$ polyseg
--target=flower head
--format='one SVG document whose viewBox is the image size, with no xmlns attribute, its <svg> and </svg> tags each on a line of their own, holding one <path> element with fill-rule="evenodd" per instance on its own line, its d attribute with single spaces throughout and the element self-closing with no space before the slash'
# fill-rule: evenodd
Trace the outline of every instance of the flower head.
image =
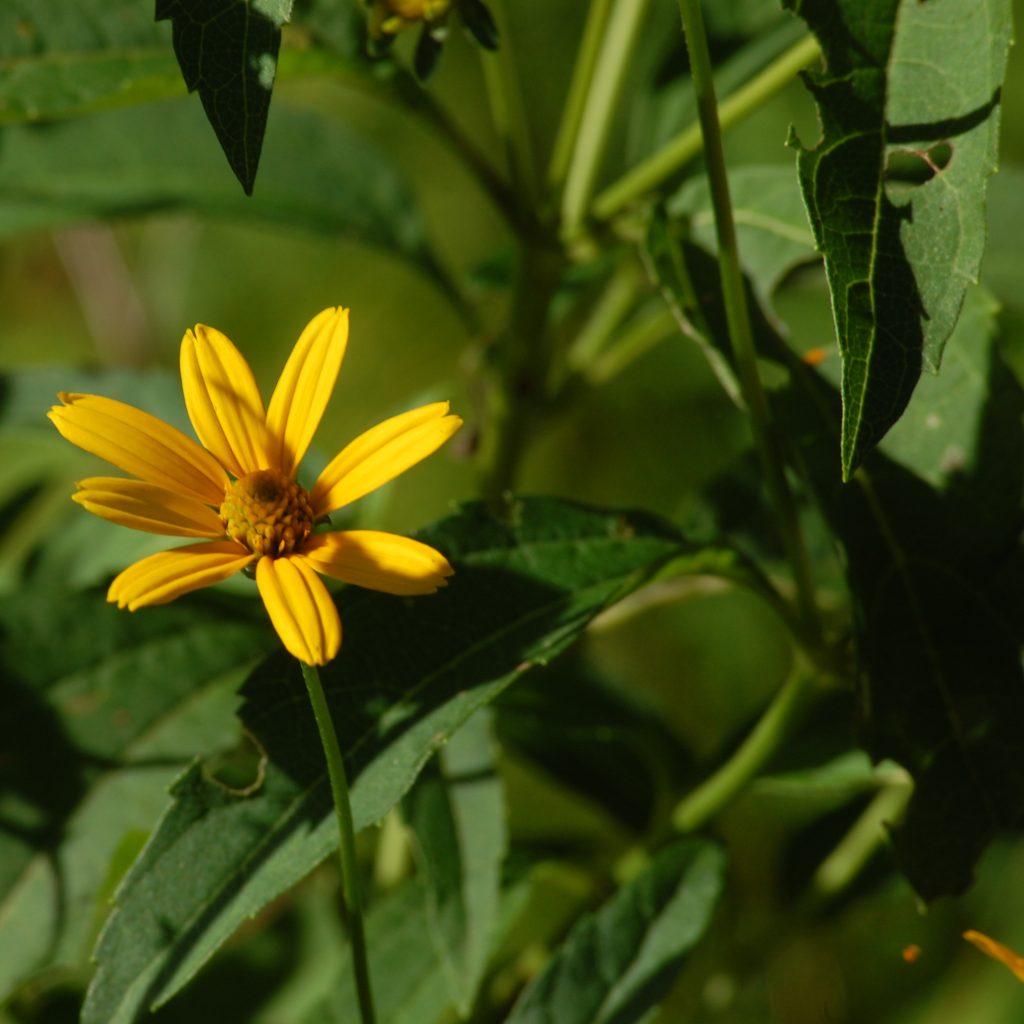
<svg viewBox="0 0 1024 1024">
<path fill-rule="evenodd" d="M 288 652 L 310 665 L 323 665 L 335 656 L 341 644 L 341 623 L 335 605 L 318 574 L 393 594 L 426 594 L 443 586 L 453 570 L 439 551 L 403 536 L 367 530 L 315 532 L 317 522 L 387 482 L 438 449 L 461 425 L 461 418 L 448 414 L 448 402 L 434 403 L 388 419 L 356 438 L 331 460 L 308 493 L 296 480 L 296 471 L 312 439 L 334 387 L 348 341 L 348 309 L 330 308 L 315 316 L 299 337 L 266 409 L 247 361 L 224 334 L 200 324 L 185 334 L 181 347 L 181 377 L 187 411 L 201 445 L 166 423 L 134 407 L 102 396 L 64 393 L 48 415 L 64 438 L 132 475 L 128 477 L 94 477 L 79 482 L 74 500 L 96 515 L 132 529 L 200 540 L 144 558 L 116 576 L 107 599 L 131 610 L 164 603 L 254 566 L 257 586 L 275 628 Z"/>
<path fill-rule="evenodd" d="M 386 35 L 393 35 L 418 22 L 424 22 L 430 25 L 446 18 L 453 0 L 373 0 L 371 13 L 370 28 L 371 35 L 376 38 Z"/>
</svg>

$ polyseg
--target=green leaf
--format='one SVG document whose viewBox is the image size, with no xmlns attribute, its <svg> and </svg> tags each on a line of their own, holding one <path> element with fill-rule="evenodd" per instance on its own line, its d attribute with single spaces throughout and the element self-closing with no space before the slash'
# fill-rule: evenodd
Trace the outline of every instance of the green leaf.
<svg viewBox="0 0 1024 1024">
<path fill-rule="evenodd" d="M 1019 657 L 1021 628 L 1005 597 L 1006 576 L 1021 571 L 1015 561 L 1024 478 L 1024 393 L 1000 360 L 994 343 L 995 305 L 983 290 L 969 290 L 963 315 L 950 340 L 942 375 L 922 380 L 909 415 L 897 425 L 849 486 L 843 487 L 821 449 L 828 436 L 803 431 L 806 459 L 825 511 L 846 552 L 848 581 L 858 607 L 857 636 L 863 668 L 861 741 L 876 760 L 894 759 L 914 775 L 915 791 L 904 822 L 894 835 L 896 857 L 919 893 L 928 899 L 966 889 L 978 856 L 998 830 L 1024 825 L 1024 710 L 1018 698 L 1024 683 Z M 819 391 L 819 403 L 831 404 Z"/>
<path fill-rule="evenodd" d="M 0 600 L 0 696 L 5 710 L 0 719 L 0 899 L 0 995 L 35 971 L 56 965 L 84 966 L 96 931 L 106 913 L 112 872 L 124 838 L 149 831 L 166 801 L 166 785 L 197 753 L 236 742 L 235 689 L 245 666 L 274 642 L 264 622 L 241 617 L 224 602 L 209 600 L 180 605 L 159 616 L 129 615 L 107 604 L 101 594 L 73 595 L 52 588 L 25 590 Z"/>
<path fill-rule="evenodd" d="M 570 644 L 594 615 L 641 584 L 662 563 L 688 547 L 668 525 L 641 514 L 607 512 L 546 499 L 522 499 L 506 521 L 493 518 L 482 505 L 470 506 L 421 535 L 446 554 L 457 570 L 450 586 L 433 597 L 408 600 L 348 588 L 339 599 L 347 638 L 340 655 L 322 674 L 352 784 L 352 808 L 357 829 L 381 820 L 407 790 L 435 751 L 476 711 L 532 666 L 546 663 Z M 135 1020 L 178 990 L 239 924 L 301 878 L 335 848 L 337 840 L 322 755 L 297 664 L 282 655 L 267 660 L 245 683 L 242 718 L 271 758 L 263 788 L 244 800 L 213 785 L 194 767 L 174 784 L 174 802 L 123 886 L 97 950 L 99 966 L 82 1020 L 112 1024 Z"/>
<path fill-rule="evenodd" d="M 507 846 L 503 787 L 494 767 L 494 745 L 489 708 L 479 710 L 438 754 L 436 771 L 426 771 L 406 799 L 406 815 L 416 839 L 421 871 L 427 888 L 427 907 L 431 932 L 445 968 L 453 1001 L 462 1017 L 468 1016 L 485 970 L 498 917 L 501 869 Z"/>
<path fill-rule="evenodd" d="M 724 858 L 718 847 L 704 840 L 683 840 L 661 852 L 642 873 L 631 881 L 595 914 L 579 922 L 543 972 L 528 986 L 507 1020 L 509 1024 L 625 1024 L 644 1019 L 668 992 L 687 954 L 700 939 L 709 922 L 723 886 Z"/>
<path fill-rule="evenodd" d="M 426 260 L 423 226 L 409 189 L 390 161 L 334 118 L 288 108 L 276 115 L 274 137 L 264 152 L 259 196 L 247 200 L 222 173 L 220 158 L 208 133 L 184 99 L 159 105 L 106 112 L 88 119 L 49 126 L 12 126 L 3 130 L 3 160 L 0 164 L 0 239 L 93 217 L 108 218 L 181 207 L 205 215 L 268 221 L 387 247 Z"/>
<path fill-rule="evenodd" d="M 438 962 L 433 945 L 425 939 L 424 895 L 417 884 L 408 884 L 373 907 L 366 919 L 369 967 L 378 1024 L 431 1024 L 441 1018 L 448 1004 L 448 997 L 445 973 Z M 360 1018 L 350 956 L 343 950 L 336 957 L 339 968 L 331 980 L 326 994 L 299 1018 L 298 1024 L 350 1024 Z"/>
<path fill-rule="evenodd" d="M 820 112 L 824 136 L 816 148 L 800 150 L 798 162 L 803 191 L 818 246 L 824 255 L 843 367 L 842 465 L 845 479 L 902 414 L 924 365 L 935 369 L 958 317 L 967 285 L 977 279 L 985 232 L 984 202 L 986 183 L 996 164 L 1000 88 L 1011 34 L 1010 0 L 902 2 L 898 0 L 825 0 L 816 4 L 787 0 L 787 5 L 802 15 L 821 42 L 827 70 L 805 76 Z M 909 160 L 911 181 L 899 181 Z"/>
<path fill-rule="evenodd" d="M 495 705 L 497 734 L 502 744 L 537 764 L 547 774 L 611 813 L 638 833 L 650 826 L 659 798 L 666 802 L 695 783 L 698 776 L 686 749 L 654 708 L 632 689 L 609 678 L 592 662 L 579 655 L 579 647 L 543 671 L 531 675 L 505 693 Z"/>
<path fill-rule="evenodd" d="M 72 5 L 60 0 L 7 0 L 0 11 L 0 124 L 58 119 L 132 102 L 181 94 L 180 77 L 172 54 L 167 26 L 154 24 L 151 6 L 139 0 L 77 0 Z"/>
<path fill-rule="evenodd" d="M 280 45 L 281 25 L 290 19 L 292 0 L 156 0 L 156 20 L 171 19 L 174 50 L 189 92 L 198 91 L 208 119 L 233 170 L 247 195 L 252 193 L 265 132 Z"/>
<path fill-rule="evenodd" d="M 817 258 L 813 236 L 810 231 L 797 179 L 791 168 L 775 165 L 740 167 L 729 174 L 729 186 L 742 265 L 763 305 L 769 309 L 771 295 L 785 275 L 796 266 Z M 705 176 L 699 175 L 690 179 L 665 205 L 670 219 L 686 218 L 694 241 L 709 252 L 718 252 L 708 183 Z"/>
<path fill-rule="evenodd" d="M 839 400 L 830 384 L 793 354 L 754 308 L 759 355 L 782 370 L 787 384 L 771 394 L 774 418 L 799 448 L 798 461 L 843 552 L 861 674 L 861 741 L 876 760 L 893 759 L 914 775 L 916 787 L 903 827 L 895 833 L 895 850 L 910 881 L 926 899 L 966 888 L 980 852 L 999 829 L 1024 825 L 1024 709 L 1017 698 L 1024 683 L 1019 657 L 1021 615 L 1014 581 L 1020 579 L 1019 528 L 1024 480 L 1024 393 L 1002 361 L 994 342 L 996 304 L 981 288 L 968 290 L 962 315 L 948 343 L 943 374 L 923 379 L 905 419 L 897 424 L 848 485 L 844 483 L 835 441 L 839 431 Z M 713 260 L 703 250 L 676 245 L 677 263 L 688 285 L 678 315 L 704 345 L 724 345 L 725 334 Z M 750 515 L 763 521 L 763 505 L 753 500 Z M 731 371 L 722 348 L 710 349 Z"/>
</svg>

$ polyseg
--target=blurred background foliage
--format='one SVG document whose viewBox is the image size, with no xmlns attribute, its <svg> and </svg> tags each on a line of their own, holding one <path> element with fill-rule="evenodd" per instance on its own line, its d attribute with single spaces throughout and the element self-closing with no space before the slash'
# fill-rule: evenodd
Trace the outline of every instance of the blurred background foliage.
<svg viewBox="0 0 1024 1024">
<path fill-rule="evenodd" d="M 287 27 L 254 199 L 244 199 L 194 98 L 186 95 L 171 56 L 167 24 L 136 28 L 166 43 L 166 55 L 139 73 L 139 88 L 79 117 L 30 124 L 16 115 L 11 61 L 0 74 L 0 371 L 0 593 L 44 579 L 74 590 L 98 586 L 127 561 L 166 544 L 91 520 L 67 499 L 74 481 L 93 472 L 92 460 L 63 443 L 43 417 L 58 388 L 119 396 L 184 426 L 176 365 L 179 337 L 196 321 L 217 326 L 242 347 L 266 392 L 309 316 L 329 304 L 351 306 L 353 335 L 335 396 L 317 436 L 314 463 L 381 418 L 429 400 L 449 397 L 469 426 L 440 456 L 359 506 L 360 521 L 397 532 L 418 529 L 478 490 L 471 449 L 482 412 L 481 370 L 508 314 L 513 237 L 490 197 L 431 123 L 360 79 L 345 55 L 344 3 L 307 0 Z M 719 824 L 730 848 L 730 881 L 724 905 L 658 1019 L 670 1021 L 901 1024 L 1012 1024 L 1024 1018 L 1024 988 L 960 941 L 960 930 L 974 926 L 1024 948 L 1024 848 L 1005 838 L 988 850 L 972 891 L 923 910 L 883 848 L 843 892 L 806 906 L 804 884 L 871 801 L 867 755 L 851 752 L 852 702 L 838 695 Z M 668 800 L 726 756 L 789 672 L 789 640 L 775 613 L 746 590 L 697 583 L 601 620 L 570 658 L 510 689 L 496 712 L 510 844 L 506 948 L 485 981 L 485 994 L 499 1008 L 583 907 L 597 902 L 592 865 L 613 866 L 648 820 L 638 799 Z M 706 524 L 708 490 L 749 450 L 748 424 L 720 388 L 699 349 L 662 320 L 639 331 L 638 354 L 601 383 L 580 389 L 532 436 L 516 488 L 609 506 L 651 509 L 698 533 Z M 243 928 L 192 986 L 154 1017 L 160 1021 L 294 1022 L 306 991 L 331 973 L 339 927 L 329 903 L 333 870 L 328 865 Z M 998 347 L 1024 383 L 1024 293 L 1019 284 L 1024 217 L 1024 57 L 1012 50 L 1004 93 L 1000 171 L 991 184 L 983 282 L 998 301 Z M 608 184 L 692 116 L 692 100 L 674 86 L 684 65 L 675 4 L 651 7 L 597 186 Z M 534 152 L 543 158 L 552 147 L 586 7 L 577 0 L 519 0 L 495 6 L 518 65 Z M 453 30 L 427 88 L 435 104 L 486 154 L 498 153 L 477 46 Z M 728 166 L 795 164 L 785 141 L 791 124 L 806 141 L 818 134 L 812 98 L 796 80 L 726 134 Z M 837 361 L 823 271 L 812 263 L 789 270 L 768 298 L 797 352 L 818 348 Z M 757 38 L 776 48 L 794 39 L 792 24 L 772 3 L 750 1 L 707 8 L 713 53 L 721 62 Z M 81 975 L 59 971 L 31 978 L 14 993 L 0 1020 L 52 1024 L 76 1019 Z M 612 755 L 607 720 L 576 705 L 581 672 L 609 704 L 644 720 L 645 749 Z M 409 868 L 385 831 L 362 837 L 380 899 Z M 558 732 L 540 737 L 528 706 L 544 690 Z M 606 269 L 582 262 L 573 275 L 576 294 L 592 293 Z M 22 13 L 17 2 L 0 15 L 0 38 L 17 37 Z M 612 260 L 643 270 L 627 245 L 611 244 Z M 569 292 L 556 303 L 569 334 L 575 325 Z M 394 45 L 399 66 L 411 61 L 412 35 Z M 552 754 L 568 737 L 580 748 L 561 763 Z"/>
</svg>

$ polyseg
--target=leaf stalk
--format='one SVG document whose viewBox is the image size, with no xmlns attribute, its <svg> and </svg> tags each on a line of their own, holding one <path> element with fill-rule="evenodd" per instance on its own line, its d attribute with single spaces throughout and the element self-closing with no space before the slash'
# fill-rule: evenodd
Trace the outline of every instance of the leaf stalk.
<svg viewBox="0 0 1024 1024">
<path fill-rule="evenodd" d="M 599 193 L 594 200 L 591 212 L 597 220 L 608 220 L 632 201 L 646 194 L 701 153 L 705 144 L 700 123 L 689 126 L 659 150 Z M 822 54 L 816 37 L 808 35 L 791 47 L 751 80 L 723 100 L 718 108 L 718 117 L 722 130 L 732 127 L 760 107 Z"/>
</svg>

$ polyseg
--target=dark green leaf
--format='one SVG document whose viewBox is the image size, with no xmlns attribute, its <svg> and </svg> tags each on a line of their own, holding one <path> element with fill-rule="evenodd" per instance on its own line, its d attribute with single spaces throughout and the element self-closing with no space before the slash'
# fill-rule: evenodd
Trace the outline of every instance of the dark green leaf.
<svg viewBox="0 0 1024 1024">
<path fill-rule="evenodd" d="M 281 25 L 289 19 L 293 0 L 156 0 L 156 20 L 171 19 L 174 48 L 188 91 L 198 91 L 210 123 L 233 170 L 247 195 L 252 193 L 265 131 L 280 44 Z"/>
<path fill-rule="evenodd" d="M 423 229 L 409 189 L 386 158 L 335 119 L 289 108 L 278 113 L 274 136 L 264 152 L 259 195 L 248 201 L 220 170 L 220 157 L 209 134 L 184 99 L 153 106 L 106 112 L 88 119 L 50 126 L 12 126 L 4 130 L 0 164 L 0 240 L 31 229 L 48 228 L 93 217 L 117 217 L 169 208 L 186 208 L 205 215 L 252 218 L 338 235 L 424 257 Z"/>
<path fill-rule="evenodd" d="M 839 483 L 838 467 L 827 468 L 826 433 L 804 451 L 825 511 L 845 548 L 850 586 L 858 608 L 858 638 L 863 666 L 862 741 L 875 759 L 890 758 L 905 766 L 915 778 L 915 791 L 904 825 L 895 833 L 895 850 L 911 882 L 926 899 L 963 890 L 969 883 L 977 856 L 998 830 L 1024 824 L 1024 697 L 1024 682 L 1019 657 L 1020 627 L 1001 613 L 1003 574 L 1013 570 L 1024 478 L 1024 395 L 997 355 L 993 341 L 995 305 L 980 289 L 972 289 L 948 347 L 942 375 L 922 380 L 910 411 L 847 487 Z M 820 390 L 817 399 L 827 407 L 832 403 Z"/>
<path fill-rule="evenodd" d="M 83 966 L 110 896 L 109 872 L 124 839 L 150 830 L 166 801 L 166 785 L 197 753 L 236 742 L 235 689 L 247 662 L 268 649 L 274 640 L 264 621 L 240 618 L 223 601 L 194 601 L 157 616 L 124 614 L 106 603 L 101 594 L 73 595 L 49 589 L 23 591 L 0 601 L 0 698 L 5 709 L 0 721 L 0 948 L 0 994 L 31 973 L 51 965 Z"/>
<path fill-rule="evenodd" d="M 340 656 L 322 673 L 352 782 L 353 815 L 358 829 L 381 820 L 405 793 L 430 757 L 465 720 L 524 672 L 561 652 L 598 612 L 641 584 L 664 561 L 687 550 L 685 542 L 667 525 L 638 513 L 611 513 L 541 498 L 518 501 L 508 521 L 493 518 L 482 506 L 471 506 L 421 535 L 447 555 L 457 570 L 450 586 L 434 597 L 407 600 L 350 589 L 339 600 L 347 637 Z M 175 801 L 123 888 L 98 948 L 99 969 L 86 1004 L 85 1021 L 112 1024 L 134 1020 L 178 990 L 243 920 L 297 881 L 334 849 L 337 840 L 322 757 L 298 666 L 284 655 L 267 660 L 245 683 L 242 717 L 272 759 L 261 791 L 244 799 L 213 785 L 195 768 L 174 785 Z"/>
<path fill-rule="evenodd" d="M 968 6 L 952 0 L 900 4 L 898 0 L 829 0 L 817 3 L 787 0 L 787 5 L 801 14 L 821 41 L 827 70 L 806 75 L 821 115 L 823 138 L 815 149 L 801 149 L 799 160 L 801 183 L 819 248 L 824 254 L 843 366 L 842 465 L 846 478 L 902 414 L 924 365 L 935 369 L 957 319 L 968 283 L 976 279 L 983 246 L 985 186 L 996 162 L 1000 90 L 1011 33 L 1010 0 L 988 0 Z M 900 167 L 910 161 L 910 181 Z"/>
<path fill-rule="evenodd" d="M 911 882 L 928 898 L 965 889 L 979 853 L 998 829 L 1024 824 L 1024 783 L 1018 766 L 1024 762 L 1024 682 L 1019 661 L 1020 615 L 1015 610 L 1009 577 L 1020 572 L 1017 549 L 1024 478 L 1024 396 L 994 347 L 996 305 L 983 290 L 971 288 L 949 344 L 942 375 L 924 378 L 908 411 L 849 484 L 844 484 L 836 444 L 839 431 L 839 398 L 821 376 L 793 355 L 764 319 L 754 315 L 760 356 L 779 365 L 790 383 L 772 395 L 774 415 L 800 449 L 794 456 L 811 484 L 830 529 L 843 548 L 862 677 L 862 742 L 876 759 L 895 759 L 915 777 L 916 789 L 904 826 L 895 836 L 896 851 Z M 677 263 L 689 285 L 677 310 L 689 333 L 699 338 L 730 372 L 715 264 L 706 252 L 676 244 Z"/>
<path fill-rule="evenodd" d="M 61 0 L 6 0 L 0 11 L 0 124 L 57 119 L 130 102 L 181 94 L 182 86 L 171 49 L 168 26 L 154 24 L 151 5 L 139 0 L 77 0 L 72 5 Z"/>
<path fill-rule="evenodd" d="M 481 0 L 457 0 L 459 13 L 464 23 L 478 43 L 487 50 L 496 50 L 499 44 L 499 35 L 496 23 L 489 9 Z"/>
<path fill-rule="evenodd" d="M 539 765 L 544 772 L 601 807 L 606 807 L 621 821 L 639 832 L 651 825 L 659 796 L 666 801 L 696 782 L 696 773 L 686 750 L 654 708 L 627 687 L 605 677 L 599 669 L 574 652 L 511 688 L 496 703 L 497 733 L 502 743 Z"/>
<path fill-rule="evenodd" d="M 409 884 L 371 909 L 367 919 L 368 958 L 378 1024 L 431 1024 L 441 1018 L 448 1004 L 445 974 L 436 957 L 434 947 L 425 937 L 424 895 L 417 884 Z M 337 958 L 339 968 L 331 980 L 328 991 L 299 1020 L 299 1024 L 350 1024 L 360 1018 L 350 957 L 343 950 Z"/>
<path fill-rule="evenodd" d="M 407 820 L 415 835 L 422 875 L 426 884 L 429 925 L 447 974 L 453 1002 L 464 1017 L 468 1015 L 487 964 L 498 916 L 501 870 L 507 844 L 503 788 L 494 766 L 494 745 L 489 708 L 478 711 L 438 754 L 436 771 L 426 771 L 406 799 Z"/>
<path fill-rule="evenodd" d="M 685 840 L 661 852 L 644 872 L 632 880 L 593 916 L 582 919 L 539 977 L 528 987 L 508 1018 L 507 1024 L 628 1024 L 643 1020 L 668 991 L 687 954 L 700 939 L 708 925 L 723 885 L 724 859 L 718 847 L 702 840 Z"/>
</svg>

